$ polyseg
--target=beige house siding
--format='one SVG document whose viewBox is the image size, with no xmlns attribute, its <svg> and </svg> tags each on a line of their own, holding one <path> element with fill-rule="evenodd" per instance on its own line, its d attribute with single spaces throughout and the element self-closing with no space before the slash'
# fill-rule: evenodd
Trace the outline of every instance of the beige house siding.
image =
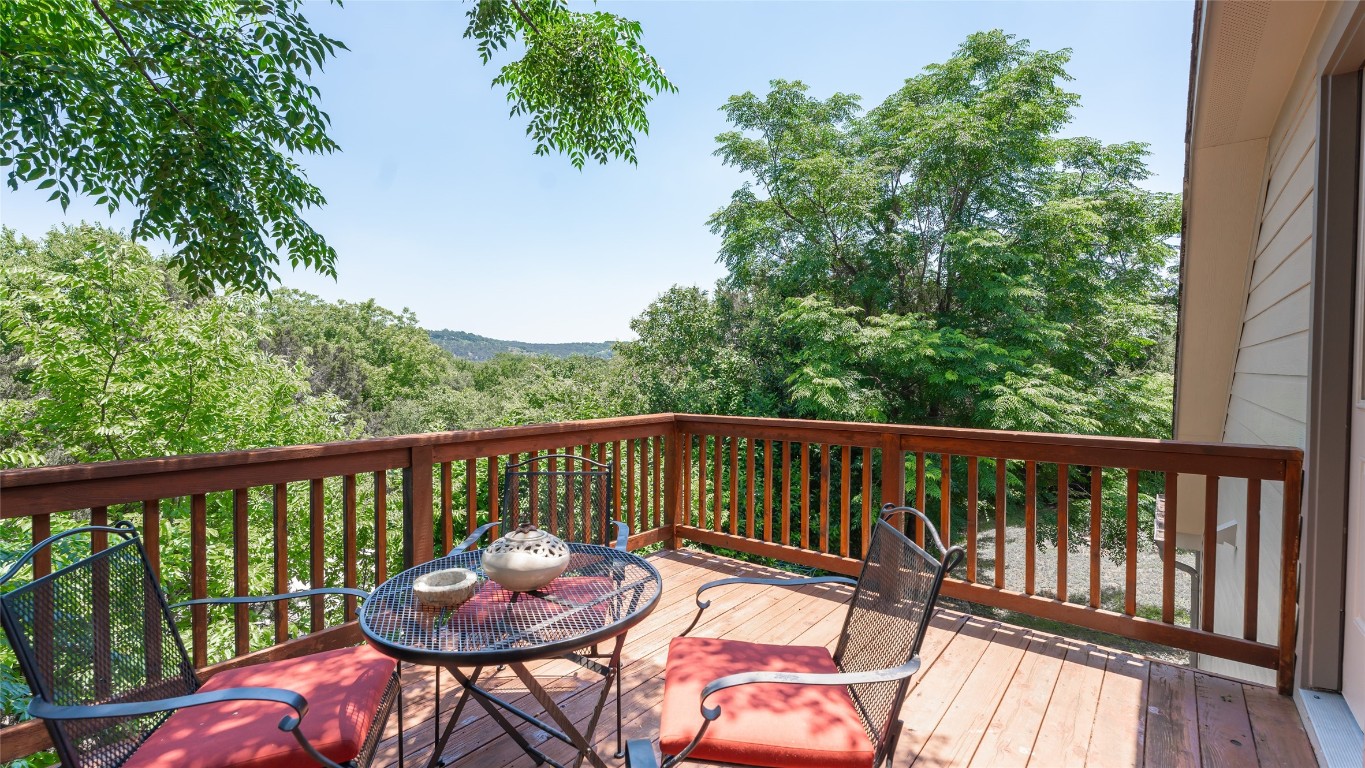
<svg viewBox="0 0 1365 768">
<path fill-rule="evenodd" d="M 1314 206 L 1318 106 L 1315 82 L 1285 101 L 1290 114 L 1284 115 L 1269 142 L 1265 188 L 1224 429 L 1225 442 L 1306 446 Z M 1219 489 L 1219 526 L 1236 523 L 1232 543 L 1218 544 L 1215 625 L 1220 633 L 1241 634 L 1246 542 L 1246 481 L 1222 480 Z M 1279 558 L 1281 493 L 1278 484 L 1266 482 L 1262 487 L 1259 641 L 1275 643 L 1279 588 Z M 1209 658 L 1200 665 L 1217 672 L 1271 683 L 1274 675 L 1265 670 Z"/>
</svg>

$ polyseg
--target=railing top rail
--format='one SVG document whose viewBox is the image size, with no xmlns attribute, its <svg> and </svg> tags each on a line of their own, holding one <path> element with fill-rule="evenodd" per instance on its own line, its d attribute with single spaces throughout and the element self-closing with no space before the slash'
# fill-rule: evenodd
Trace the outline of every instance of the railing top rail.
<svg viewBox="0 0 1365 768">
<path fill-rule="evenodd" d="M 0 470 L 0 489 L 129 476 L 177 472 L 381 452 L 425 446 L 502 441 L 543 436 L 548 437 L 585 431 L 657 425 L 671 425 L 675 419 L 671 413 L 498 428 L 454 431 L 345 441 L 316 444 L 254 449 L 170 457 L 149 458 L 20 469 Z"/>
<path fill-rule="evenodd" d="M 946 439 L 965 442 L 976 441 L 993 444 L 1006 442 L 1024 445 L 1085 447 L 1101 449 L 1159 452 L 1203 456 L 1236 457 L 1285 461 L 1302 461 L 1303 450 L 1290 447 L 1103 436 L 892 424 L 804 420 L 758 417 L 744 417 L 691 414 L 673 414 L 679 428 L 690 431 L 708 427 L 745 428 L 775 430 L 806 431 L 813 433 L 847 433 L 866 436 L 870 442 L 883 435 L 890 434 L 907 437 Z"/>
</svg>

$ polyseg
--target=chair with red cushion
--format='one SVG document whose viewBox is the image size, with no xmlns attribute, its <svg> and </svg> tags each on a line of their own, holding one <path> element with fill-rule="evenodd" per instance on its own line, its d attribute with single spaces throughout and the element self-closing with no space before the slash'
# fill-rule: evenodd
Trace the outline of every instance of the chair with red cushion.
<svg viewBox="0 0 1365 768">
<path fill-rule="evenodd" d="M 363 645 L 225 670 L 201 684 L 174 622 L 172 610 L 183 605 L 277 601 L 325 594 L 368 595 L 354 588 L 318 588 L 282 595 L 194 600 L 170 606 L 131 523 L 121 524 L 78 528 L 51 536 L 27 551 L 0 579 L 0 621 L 33 693 L 28 712 L 44 721 L 62 764 L 71 768 L 117 766 L 144 768 L 280 768 L 315 764 L 333 767 L 369 765 L 401 688 L 396 662 Z M 74 535 L 99 533 L 119 538 L 115 544 L 13 589 L 10 583 L 41 552 Z"/>
<path fill-rule="evenodd" d="M 962 547 L 945 547 L 928 519 L 917 510 L 887 504 L 875 525 L 859 578 L 823 577 L 789 579 L 730 578 L 704 584 L 697 592 L 698 614 L 683 636 L 671 640 L 666 668 L 659 741 L 665 768 L 688 759 L 777 768 L 874 768 L 891 761 L 902 724 L 897 718 L 912 676 L 920 666 L 918 653 L 945 574 L 964 559 Z M 703 592 L 718 586 L 744 583 L 783 585 L 842 582 L 855 587 L 834 654 L 822 646 L 788 646 L 686 636 L 711 602 L 700 599 Z M 902 513 L 907 521 L 917 521 L 942 558 L 937 559 L 887 520 Z M 630 768 L 653 768 L 660 765 L 649 740 L 632 740 L 627 748 Z"/>
</svg>

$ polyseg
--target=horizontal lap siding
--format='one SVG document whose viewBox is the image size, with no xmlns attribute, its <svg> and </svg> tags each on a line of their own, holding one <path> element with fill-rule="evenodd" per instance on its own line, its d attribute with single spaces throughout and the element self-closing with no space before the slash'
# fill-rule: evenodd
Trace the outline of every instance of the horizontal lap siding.
<svg viewBox="0 0 1365 768">
<path fill-rule="evenodd" d="M 1315 89 L 1286 103 L 1297 115 L 1283 134 L 1272 137 L 1266 194 L 1259 222 L 1259 229 L 1223 438 L 1226 442 L 1304 446 L 1306 441 L 1307 383 L 1310 338 L 1312 243 L 1315 195 L 1313 187 L 1316 162 L 1317 103 Z M 1217 545 L 1215 629 L 1239 636 L 1242 626 L 1247 523 L 1247 484 L 1245 480 L 1223 479 L 1219 488 L 1219 523 L 1237 522 L 1233 543 Z M 1258 641 L 1276 642 L 1282 494 L 1278 483 L 1263 483 L 1261 493 Z M 1273 682 L 1273 673 L 1232 662 L 1202 657 L 1200 667 L 1260 682 Z"/>
</svg>

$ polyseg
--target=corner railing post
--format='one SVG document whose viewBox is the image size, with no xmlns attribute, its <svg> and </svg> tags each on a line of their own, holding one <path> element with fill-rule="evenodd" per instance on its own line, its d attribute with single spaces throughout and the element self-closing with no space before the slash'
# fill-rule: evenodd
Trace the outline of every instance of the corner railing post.
<svg viewBox="0 0 1365 768">
<path fill-rule="evenodd" d="M 425 445 L 409 448 L 409 463 L 402 471 L 403 493 L 403 552 L 405 568 L 429 561 L 434 558 L 433 461 L 433 449 Z"/>
<path fill-rule="evenodd" d="M 1298 601 L 1298 561 L 1300 548 L 1301 526 L 1302 458 L 1286 461 L 1283 489 L 1283 514 L 1281 568 L 1281 598 L 1278 636 L 1279 656 L 1277 670 L 1277 687 L 1281 695 L 1292 695 L 1296 661 L 1295 655 Z"/>
<path fill-rule="evenodd" d="M 664 468 L 665 490 L 664 508 L 665 516 L 664 523 L 669 529 L 665 544 L 668 549 L 677 549 L 680 545 L 680 539 L 677 534 L 677 523 L 682 505 L 682 449 L 680 435 L 675 416 L 667 428 L 665 436 Z"/>
<path fill-rule="evenodd" d="M 883 505 L 889 503 L 899 506 L 905 504 L 904 455 L 899 435 L 888 432 L 881 436 L 881 493 Z"/>
</svg>

